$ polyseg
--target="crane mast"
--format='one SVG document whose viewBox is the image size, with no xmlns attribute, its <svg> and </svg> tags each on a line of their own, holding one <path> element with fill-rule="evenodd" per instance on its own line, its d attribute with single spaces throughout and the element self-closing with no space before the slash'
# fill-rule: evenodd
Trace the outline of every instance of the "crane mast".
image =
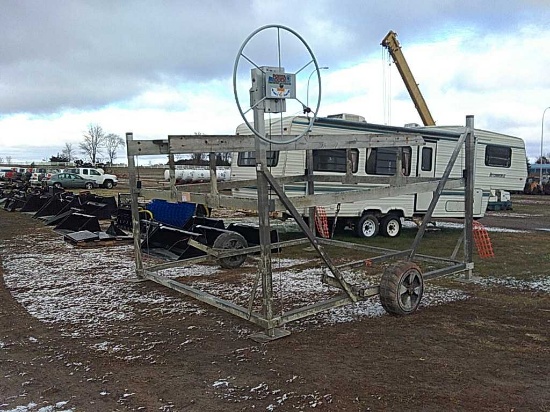
<svg viewBox="0 0 550 412">
<path fill-rule="evenodd" d="M 392 57 L 410 95 L 421 118 L 424 125 L 429 126 L 435 125 L 435 122 L 430 112 L 410 69 L 401 50 L 401 47 L 397 39 L 397 35 L 394 31 L 390 31 L 383 39 L 381 45 L 387 49 Z"/>
</svg>

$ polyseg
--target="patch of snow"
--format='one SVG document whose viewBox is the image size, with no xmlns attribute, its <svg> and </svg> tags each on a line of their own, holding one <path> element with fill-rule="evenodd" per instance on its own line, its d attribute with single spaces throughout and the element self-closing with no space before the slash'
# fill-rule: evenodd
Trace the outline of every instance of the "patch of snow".
<svg viewBox="0 0 550 412">
<path fill-rule="evenodd" d="M 7 409 L 0 409 L 0 412 L 73 412 L 73 409 L 63 409 L 68 402 L 66 401 L 61 401 L 53 405 L 44 406 L 37 409 L 38 405 L 33 402 L 28 403 L 27 405 L 19 406 L 13 409 L 5 410 Z"/>
<path fill-rule="evenodd" d="M 4 273 L 4 281 L 14 297 L 25 307 L 30 314 L 45 322 L 61 322 L 82 326 L 86 331 L 95 330 L 98 334 L 109 330 L 111 322 L 126 321 L 151 311 L 169 312 L 178 314 L 193 313 L 198 309 L 194 303 L 168 296 L 158 291 L 148 290 L 126 280 L 135 278 L 133 270 L 134 266 L 132 247 L 122 246 L 113 248 L 83 249 L 69 246 L 61 239 L 54 240 L 19 237 L 16 243 L 2 242 Z"/>
<path fill-rule="evenodd" d="M 472 280 L 476 283 L 486 286 L 502 286 L 516 289 L 525 290 L 529 290 L 537 292 L 550 293 L 550 277 L 541 277 L 537 279 L 530 280 L 526 280 L 509 277 L 502 278 L 486 277 L 488 278 L 475 278 Z"/>
<path fill-rule="evenodd" d="M 484 226 L 488 232 L 511 233 L 527 233 L 527 230 L 522 230 L 506 228 L 486 226 Z M 463 229 L 464 227 L 463 223 L 453 222 L 443 222 L 437 221 L 435 228 L 459 229 Z M 414 228 L 418 226 L 415 223 L 411 221 L 405 221 L 402 226 L 405 228 Z M 435 227 L 429 224 L 428 228 Z"/>
</svg>

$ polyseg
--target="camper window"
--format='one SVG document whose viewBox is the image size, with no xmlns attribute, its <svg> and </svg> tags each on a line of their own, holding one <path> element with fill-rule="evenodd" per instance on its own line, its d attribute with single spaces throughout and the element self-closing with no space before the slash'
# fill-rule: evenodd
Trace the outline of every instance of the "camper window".
<svg viewBox="0 0 550 412">
<path fill-rule="evenodd" d="M 431 171 L 432 169 L 432 160 L 433 148 L 429 147 L 424 147 L 422 148 L 421 161 L 421 170 L 424 171 Z"/>
<path fill-rule="evenodd" d="M 335 149 L 331 150 L 327 149 L 321 150 L 313 150 L 313 170 L 316 171 L 339 172 L 346 173 L 346 164 L 347 158 L 346 149 Z M 352 173 L 356 173 L 358 170 L 358 159 L 359 151 L 356 149 L 351 149 Z"/>
<path fill-rule="evenodd" d="M 511 148 L 506 146 L 492 145 L 487 145 L 485 152 L 485 166 L 502 167 L 509 168 L 511 165 L 511 158 L 512 152 Z"/>
<path fill-rule="evenodd" d="M 410 147 L 398 148 L 393 147 L 387 148 L 381 147 L 371 149 L 366 164 L 366 173 L 374 175 L 395 175 L 396 173 L 397 156 L 398 150 L 402 150 L 402 176 L 409 176 L 411 167 L 411 153 L 412 151 Z"/>
<path fill-rule="evenodd" d="M 246 152 L 239 152 L 237 162 L 237 166 L 248 167 L 246 166 L 252 167 L 256 167 L 255 151 L 248 151 Z M 277 166 L 279 157 L 279 151 L 266 151 L 267 161 L 267 167 L 273 167 Z"/>
</svg>

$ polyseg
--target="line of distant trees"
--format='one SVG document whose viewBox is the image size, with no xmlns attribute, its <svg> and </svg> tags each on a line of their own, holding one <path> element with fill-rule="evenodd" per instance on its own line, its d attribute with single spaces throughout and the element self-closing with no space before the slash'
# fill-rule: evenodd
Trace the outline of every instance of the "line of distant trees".
<svg viewBox="0 0 550 412">
<path fill-rule="evenodd" d="M 176 155 L 174 164 L 178 165 L 184 165 L 209 166 L 209 153 L 195 153 L 188 155 Z M 231 166 L 231 153 L 227 152 L 221 153 L 216 153 L 216 166 Z M 195 132 L 194 135 L 204 135 L 204 133 L 200 132 Z"/>
<path fill-rule="evenodd" d="M 83 141 L 76 146 L 72 143 L 67 142 L 61 151 L 49 158 L 49 162 L 66 163 L 72 162 L 78 165 L 92 165 L 100 167 L 107 165 L 112 166 L 117 156 L 117 151 L 125 145 L 125 140 L 117 134 L 111 133 L 106 133 L 99 124 L 90 123 L 87 129 L 83 134 Z M 209 163 L 209 153 L 195 153 L 188 155 L 176 155 L 175 164 L 184 165 L 194 165 L 207 166 Z M 216 153 L 216 164 L 219 166 L 231 166 L 231 153 L 226 153 Z M 11 164 L 12 160 L 12 156 L 6 156 L 5 160 L 7 164 Z M 83 159 L 77 158 L 78 148 L 84 157 Z M 4 157 L 0 157 L 0 164 L 4 163 Z M 200 132 L 195 132 L 195 136 L 205 134 Z"/>
<path fill-rule="evenodd" d="M 191 157 L 187 158 L 180 158 L 174 162 L 177 165 L 186 165 L 209 166 L 209 155 L 206 153 L 194 153 Z M 231 157 L 230 153 L 216 153 L 216 166 L 231 166 Z"/>
</svg>

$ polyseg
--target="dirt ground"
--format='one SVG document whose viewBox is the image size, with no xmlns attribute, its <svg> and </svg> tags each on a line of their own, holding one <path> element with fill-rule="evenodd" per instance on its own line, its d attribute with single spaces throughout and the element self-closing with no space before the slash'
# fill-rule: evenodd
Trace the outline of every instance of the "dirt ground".
<svg viewBox="0 0 550 412">
<path fill-rule="evenodd" d="M 366 317 L 350 322 L 317 326 L 314 322 L 292 330 L 291 336 L 265 344 L 256 343 L 248 338 L 247 331 L 258 331 L 242 320 L 198 303 L 199 311 L 183 316 L 160 310 L 109 324 L 110 329 L 84 330 L 67 321 L 45 322 L 36 318 L 13 295 L 4 282 L 5 261 L 0 264 L 0 411 L 22 410 L 73 411 L 245 411 L 258 410 L 393 411 L 406 410 L 439 411 L 550 411 L 550 297 L 548 293 L 460 282 L 458 287 L 469 294 L 470 298 L 441 305 L 425 307 L 408 317 Z M 0 242 L 7 244 L 23 234 L 54 239 L 60 236 L 29 216 L 0 210 Z M 550 229 L 550 223 L 535 219 L 531 222 L 523 216 L 505 218 L 497 213 L 484 219 L 483 223 L 530 229 L 535 222 Z M 98 352 L 97 346 L 107 339 L 136 349 L 146 347 L 146 356 L 120 356 L 115 346 Z M 191 300 L 152 282 L 133 284 L 142 293 L 153 291 L 183 301 Z M 67 259 L 77 259 L 79 251 L 60 249 L 58 253 L 67 253 Z M 46 263 L 40 268 L 47 283 L 49 269 Z"/>
</svg>

